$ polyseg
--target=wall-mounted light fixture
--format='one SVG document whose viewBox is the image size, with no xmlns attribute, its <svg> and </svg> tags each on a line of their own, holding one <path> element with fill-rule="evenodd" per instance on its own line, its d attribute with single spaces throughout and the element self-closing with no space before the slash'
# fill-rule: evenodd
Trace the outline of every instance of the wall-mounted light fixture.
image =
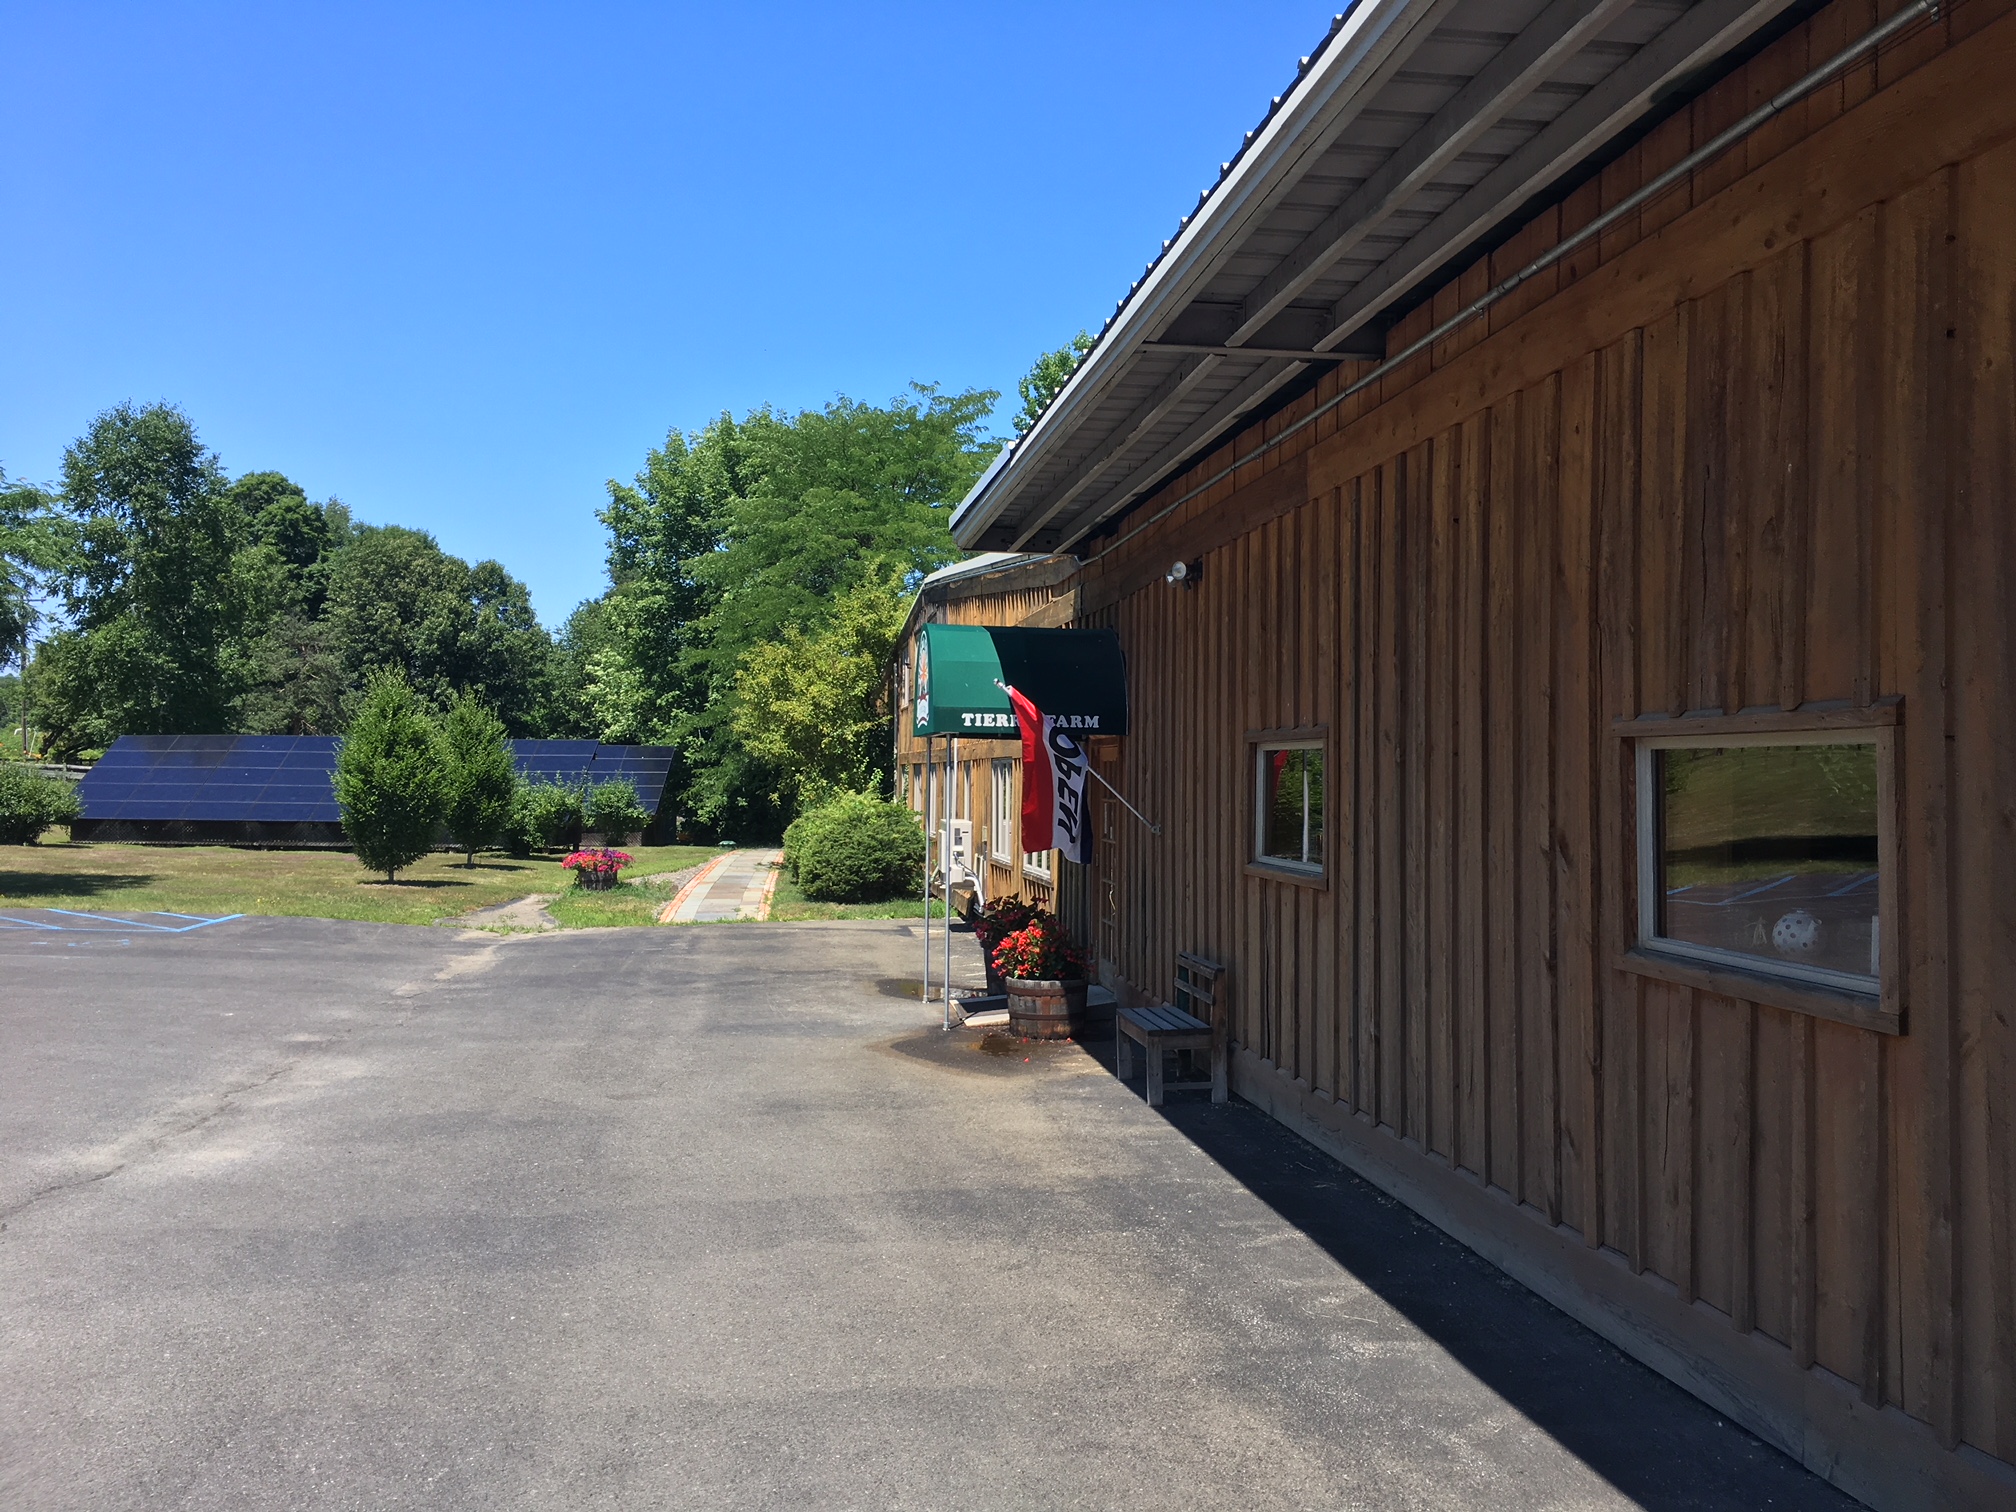
<svg viewBox="0 0 2016 1512">
<path fill-rule="evenodd" d="M 1171 566 L 1166 575 L 1165 582 L 1172 584 L 1179 584 L 1186 589 L 1194 589 L 1201 578 L 1202 570 L 1202 557 L 1190 562 L 1178 561 Z"/>
</svg>

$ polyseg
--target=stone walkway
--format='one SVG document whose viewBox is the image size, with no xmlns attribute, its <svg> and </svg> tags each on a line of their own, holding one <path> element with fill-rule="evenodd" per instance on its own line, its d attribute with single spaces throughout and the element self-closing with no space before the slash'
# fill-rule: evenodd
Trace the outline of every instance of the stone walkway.
<svg viewBox="0 0 2016 1512">
<path fill-rule="evenodd" d="M 703 868 L 660 913 L 657 922 L 677 924 L 766 919 L 777 878 L 776 863 L 781 862 L 782 852 L 776 849 L 739 849 L 727 852 Z"/>
<path fill-rule="evenodd" d="M 559 894 L 535 894 L 523 898 L 477 910 L 441 922 L 459 927 L 478 928 L 500 928 L 541 932 L 559 929 L 559 922 L 545 907 Z"/>
</svg>

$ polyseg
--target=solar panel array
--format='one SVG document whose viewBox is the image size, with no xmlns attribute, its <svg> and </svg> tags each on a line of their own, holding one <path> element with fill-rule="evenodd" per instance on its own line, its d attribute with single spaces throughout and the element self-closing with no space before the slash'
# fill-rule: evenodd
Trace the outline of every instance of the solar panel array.
<svg viewBox="0 0 2016 1512">
<path fill-rule="evenodd" d="M 673 763 L 675 748 L 659 746 L 611 746 L 592 741 L 564 740 L 519 740 L 510 742 L 519 773 L 527 778 L 580 786 L 621 779 L 629 780 L 646 808 L 656 812 Z"/>
<path fill-rule="evenodd" d="M 601 745 L 597 749 L 586 779 L 593 783 L 621 779 L 629 779 L 645 808 L 655 813 L 659 807 L 675 758 L 675 749 L 667 746 L 647 746 Z M 519 746 L 535 742 L 518 742 Z M 522 771 L 524 758 L 520 757 Z"/>
<path fill-rule="evenodd" d="M 330 737 L 178 735 L 121 737 L 83 779 L 78 792 L 87 820 L 146 820 L 304 822 L 337 823 L 340 817 L 331 785 L 337 741 Z"/>
<path fill-rule="evenodd" d="M 84 818 L 91 821 L 265 822 L 286 824 L 340 822 L 332 786 L 338 740 L 332 736 L 164 735 L 120 737 L 78 787 Z M 529 778 L 578 786 L 627 777 L 647 810 L 657 809 L 674 759 L 672 747 L 606 746 L 594 741 L 523 740 L 510 742 L 519 772 Z"/>
</svg>

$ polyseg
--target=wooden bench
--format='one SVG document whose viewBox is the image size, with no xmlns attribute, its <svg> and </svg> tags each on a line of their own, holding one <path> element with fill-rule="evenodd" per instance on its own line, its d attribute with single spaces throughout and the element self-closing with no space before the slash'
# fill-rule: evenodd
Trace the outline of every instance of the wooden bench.
<svg viewBox="0 0 2016 1512">
<path fill-rule="evenodd" d="M 1141 1044 L 1146 1064 L 1146 1101 L 1151 1106 L 1161 1106 L 1165 1089 L 1210 1088 L 1213 1103 L 1224 1103 L 1229 1097 L 1226 1047 L 1219 986 L 1224 971 L 1220 965 L 1186 953 L 1178 953 L 1174 1004 L 1152 1004 L 1116 1011 L 1116 1071 L 1123 1081 L 1132 1079 L 1132 1042 Z M 1210 1079 L 1165 1081 L 1164 1052 L 1210 1050 Z"/>
</svg>

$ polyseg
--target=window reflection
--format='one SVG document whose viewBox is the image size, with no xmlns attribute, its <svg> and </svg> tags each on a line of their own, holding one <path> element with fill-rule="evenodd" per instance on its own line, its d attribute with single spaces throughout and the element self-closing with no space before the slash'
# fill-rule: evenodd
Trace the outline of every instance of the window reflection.
<svg viewBox="0 0 2016 1512">
<path fill-rule="evenodd" d="M 1260 752 L 1260 856 L 1264 858 L 1320 868 L 1323 858 L 1324 757 L 1319 747 L 1262 748 Z"/>
<path fill-rule="evenodd" d="M 1880 966 L 1877 758 L 1873 743 L 1664 749 L 1658 753 L 1657 770 L 1661 796 L 1657 934 L 1664 939 L 1804 968 L 1874 978 Z"/>
</svg>

